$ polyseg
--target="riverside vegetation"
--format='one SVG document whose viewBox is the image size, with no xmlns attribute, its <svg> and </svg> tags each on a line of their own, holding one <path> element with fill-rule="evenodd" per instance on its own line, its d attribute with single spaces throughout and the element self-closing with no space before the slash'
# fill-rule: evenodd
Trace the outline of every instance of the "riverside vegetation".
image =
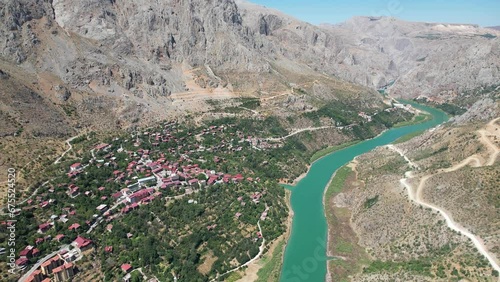
<svg viewBox="0 0 500 282">
<path fill-rule="evenodd" d="M 93 131 L 71 140 L 72 147 L 57 164 L 47 164 L 39 184 L 28 191 L 22 198 L 34 193 L 30 199 L 19 206 L 17 227 L 19 231 L 17 252 L 29 245 L 35 245 L 41 255 L 30 259 L 28 265 L 62 245 L 73 241 L 78 235 L 93 240 L 93 247 L 76 263 L 80 274 L 95 280 L 116 280 L 124 276 L 118 270 L 122 264 L 131 264 L 134 269 L 140 268 L 144 275 L 166 281 L 188 277 L 193 281 L 207 281 L 253 258 L 258 252 L 263 236 L 268 244 L 285 232 L 285 219 L 288 213 L 284 200 L 284 192 L 277 179 L 293 179 L 303 172 L 314 152 L 307 148 L 310 135 L 305 132 L 276 143 L 264 141 L 269 137 L 286 135 L 287 131 L 282 125 L 286 120 L 271 116 L 266 118 L 225 118 L 208 121 L 200 127 L 189 123 L 165 122 L 153 127 L 138 129 L 128 133 L 118 133 L 100 137 Z M 141 179 L 152 175 L 157 162 L 165 165 L 162 171 L 167 171 L 166 164 L 178 166 L 179 173 L 191 173 L 195 166 L 200 172 L 190 177 L 206 184 L 185 185 L 163 188 L 159 177 L 145 185 L 155 188 L 154 199 L 128 210 L 125 200 L 116 199 L 113 195 Z M 375 134 L 387 125 L 411 118 L 411 114 L 400 111 L 384 117 L 384 123 L 377 120 L 356 125 L 361 130 L 331 128 L 347 138 L 371 137 L 358 133 Z M 268 262 L 258 273 L 262 280 L 277 279 L 284 245 L 282 241 L 275 249 Z M 77 175 L 67 174 L 71 164 L 79 162 L 83 168 Z M 101 216 L 95 208 L 105 204 L 110 210 Z M 210 174 L 220 172 L 217 182 L 208 185 Z M 39 224 L 50 222 L 52 227 L 40 234 Z M 248 107 L 259 108 L 253 101 L 241 100 Z M 12 279 L 3 267 L 1 275 L 6 279 Z M 345 122 L 350 124 L 359 122 L 359 116 Z M 239 174 L 243 178 L 234 183 L 233 177 Z M 105 149 L 96 149 L 97 144 L 106 144 Z M 262 226 L 262 235 L 257 228 L 257 221 Z M 221 278 L 234 279 L 238 274 Z M 229 175 L 228 181 L 223 181 L 224 175 Z M 73 192 L 73 187 L 79 187 L 79 192 Z M 133 279 L 139 276 L 133 271 Z"/>
</svg>

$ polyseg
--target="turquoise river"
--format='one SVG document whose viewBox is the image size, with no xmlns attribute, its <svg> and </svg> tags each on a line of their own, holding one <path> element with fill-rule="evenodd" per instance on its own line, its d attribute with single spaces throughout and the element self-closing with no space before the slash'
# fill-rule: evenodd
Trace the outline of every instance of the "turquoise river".
<svg viewBox="0 0 500 282">
<path fill-rule="evenodd" d="M 375 138 L 364 141 L 352 146 L 332 153 L 314 162 L 307 174 L 295 187 L 291 187 L 292 192 L 291 199 L 291 205 L 294 213 L 291 234 L 286 247 L 280 282 L 299 282 L 303 281 L 314 282 L 325 281 L 327 271 L 326 267 L 327 225 L 324 211 L 323 200 L 324 190 L 335 171 L 352 160 L 357 156 L 370 151 L 379 146 L 386 145 L 393 142 L 398 138 L 413 132 L 430 129 L 448 120 L 448 116 L 443 112 L 433 108 L 405 101 L 405 103 L 411 103 L 414 107 L 431 114 L 433 118 L 422 123 L 388 130 Z"/>
</svg>

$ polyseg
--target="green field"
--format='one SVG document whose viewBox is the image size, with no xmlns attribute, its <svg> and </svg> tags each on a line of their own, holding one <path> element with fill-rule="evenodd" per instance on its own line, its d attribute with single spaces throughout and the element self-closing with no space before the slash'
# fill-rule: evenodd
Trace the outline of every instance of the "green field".
<svg viewBox="0 0 500 282">
<path fill-rule="evenodd" d="M 349 174 L 352 172 L 351 168 L 347 167 L 348 166 L 343 166 L 336 171 L 334 176 L 331 181 L 325 194 L 325 199 L 329 199 L 335 194 L 340 193 L 344 185 L 344 183 Z"/>
<path fill-rule="evenodd" d="M 349 281 L 349 276 L 361 272 L 364 266 L 369 264 L 370 261 L 364 249 L 356 244 L 356 240 L 352 238 L 354 233 L 350 232 L 350 228 L 344 225 L 349 222 L 350 212 L 347 208 L 341 208 L 328 205 L 326 207 L 327 211 L 326 214 L 329 225 L 335 230 L 335 239 L 329 247 L 334 249 L 334 255 L 340 255 L 344 257 L 348 257 L 347 261 L 341 259 L 331 260 L 329 264 L 332 270 L 331 277 L 334 281 Z M 325 195 L 325 201 L 328 201 L 343 190 L 346 180 L 353 171 L 348 166 L 343 166 L 337 170 L 329 186 Z"/>
<path fill-rule="evenodd" d="M 265 265 L 257 272 L 258 278 L 256 282 L 278 281 L 280 276 L 284 246 L 284 242 L 282 239 L 277 245 L 270 258 L 268 253 L 262 260 L 262 263 Z"/>
<path fill-rule="evenodd" d="M 401 137 L 395 141 L 394 140 L 393 144 L 397 144 L 405 142 L 412 139 L 413 138 L 420 135 L 425 131 L 423 130 L 419 130 L 421 131 L 416 131 L 408 134 Z"/>
<path fill-rule="evenodd" d="M 355 140 L 353 141 L 334 146 L 328 147 L 324 149 L 320 150 L 313 154 L 313 155 L 310 159 L 310 163 L 312 163 L 317 160 L 324 156 L 325 156 L 335 151 L 340 150 L 358 143 L 362 141 L 359 140 Z"/>
<path fill-rule="evenodd" d="M 402 127 L 411 125 L 416 124 L 422 123 L 431 119 L 432 117 L 431 115 L 427 114 L 420 114 L 416 116 L 412 119 L 413 120 L 400 122 L 394 125 L 394 128 Z"/>
</svg>

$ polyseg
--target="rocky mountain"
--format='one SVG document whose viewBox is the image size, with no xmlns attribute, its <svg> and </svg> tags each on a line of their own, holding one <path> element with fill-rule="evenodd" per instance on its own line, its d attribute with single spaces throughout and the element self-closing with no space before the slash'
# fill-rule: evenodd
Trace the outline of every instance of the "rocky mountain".
<svg viewBox="0 0 500 282">
<path fill-rule="evenodd" d="M 392 18 L 381 18 L 357 17 L 339 25 L 325 27 L 339 35 L 346 41 L 345 55 L 343 63 L 347 65 L 344 72 L 347 79 L 366 85 L 377 87 L 382 87 L 389 84 L 391 93 L 397 96 L 415 97 L 420 95 L 433 96 L 440 94 L 450 95 L 464 90 L 498 83 L 500 62 L 498 32 L 472 25 L 417 23 L 407 22 Z"/>
<path fill-rule="evenodd" d="M 315 26 L 295 19 L 274 10 L 239 0 L 182 1 L 172 0 L 158 2 L 150 0 L 133 1 L 1 0 L 0 15 L 0 69 L 12 83 L 28 89 L 46 103 L 47 111 L 59 115 L 62 122 L 70 127 L 88 125 L 100 128 L 112 128 L 140 120 L 145 122 L 167 117 L 202 111 L 208 107 L 202 100 L 248 96 L 264 97 L 276 94 L 294 94 L 294 88 L 307 95 L 301 98 L 308 108 L 330 99 L 354 99 L 360 103 L 376 107 L 381 101 L 374 90 L 388 85 L 392 95 L 410 97 L 442 94 L 449 95 L 463 90 L 499 83 L 499 32 L 470 25 L 412 23 L 390 18 L 357 17 L 338 25 Z M 21 113 L 15 104 L 2 98 L 3 111 L 19 121 Z M 16 94 L 30 104 L 31 98 Z M 2 85 L 1 92 L 11 91 Z M 44 103 L 33 103 L 35 108 Z"/>
<path fill-rule="evenodd" d="M 472 25 L 417 23 L 403 21 L 393 18 L 355 17 L 342 24 L 313 26 L 301 22 L 273 10 L 238 1 L 244 21 L 273 43 L 268 53 L 280 53 L 291 60 L 302 62 L 317 71 L 341 78 L 354 83 L 374 88 L 389 86 L 391 93 L 397 96 L 414 97 L 420 95 L 435 95 L 442 92 L 456 92 L 498 83 L 500 62 L 498 32 Z M 271 49 L 279 45 L 279 50 Z"/>
</svg>

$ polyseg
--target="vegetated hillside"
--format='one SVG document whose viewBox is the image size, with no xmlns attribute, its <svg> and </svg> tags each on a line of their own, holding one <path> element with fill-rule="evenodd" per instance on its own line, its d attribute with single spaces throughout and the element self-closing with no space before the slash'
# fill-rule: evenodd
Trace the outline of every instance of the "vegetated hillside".
<svg viewBox="0 0 500 282">
<path fill-rule="evenodd" d="M 341 181 L 332 187 L 333 195 L 327 199 L 327 215 L 330 226 L 331 241 L 329 249 L 332 255 L 346 256 L 348 261 L 334 261 L 328 266 L 333 281 L 353 274 L 356 281 L 378 281 L 409 280 L 430 281 L 466 278 L 475 281 L 496 281 L 498 274 L 470 239 L 447 227 L 447 221 L 440 214 L 409 199 L 409 190 L 399 180 L 408 177 L 407 183 L 412 187 L 412 195 L 446 211 L 453 220 L 481 240 L 487 253 L 498 259 L 499 253 L 498 221 L 498 181 L 500 174 L 493 147 L 500 148 L 499 124 L 490 121 L 499 116 L 498 99 L 490 103 L 488 98 L 476 102 L 466 114 L 470 117 L 464 123 L 459 117 L 449 124 L 395 146 L 414 163 L 413 168 L 397 151 L 384 147 L 357 158 L 353 173 L 349 168 L 338 177 Z M 418 190 L 420 180 L 430 176 Z"/>
<path fill-rule="evenodd" d="M 199 127 L 190 127 L 174 122 L 162 123 L 156 126 L 131 133 L 106 137 L 89 134 L 73 140 L 74 149 L 63 158 L 61 163 L 48 165 L 46 174 L 39 176 L 48 178 L 45 184 L 29 191 L 33 196 L 27 201 L 18 201 L 16 255 L 27 246 L 36 244 L 37 255 L 29 256 L 28 269 L 39 260 L 80 236 L 93 240 L 91 251 L 84 251 L 82 260 L 75 262 L 81 276 L 91 281 L 120 281 L 125 275 L 120 269 L 121 264 L 130 263 L 135 268 L 140 268 L 150 278 L 156 276 L 159 281 L 173 281 L 184 278 L 193 281 L 207 281 L 255 257 L 264 246 L 263 237 L 269 243 L 284 233 L 287 210 L 284 200 L 285 191 L 276 180 L 289 174 L 281 165 L 289 160 L 288 154 L 297 155 L 293 142 L 272 150 L 254 147 L 246 134 L 261 132 L 263 136 L 284 129 L 279 127 L 267 127 L 264 121 L 238 120 L 222 124 L 212 123 Z M 0 276 L 9 281 L 20 277 L 8 274 L 8 267 L 4 262 L 0 267 Z M 81 164 L 68 173 L 69 166 L 77 162 Z M 0 240 L 0 246 L 7 247 L 8 240 Z M 106 211 L 96 211 L 97 206 L 106 207 Z M 38 227 L 49 221 L 49 228 Z M 6 233 L 7 225 L 2 225 L 0 229 Z M 137 182 L 154 174 L 152 179 Z M 122 192 L 130 194 L 127 201 Z M 6 220 L 8 216 L 4 213 L 1 220 Z M 107 143 L 96 148 L 102 141 Z"/>
<path fill-rule="evenodd" d="M 43 162 L 43 170 L 37 171 L 35 180 L 39 182 L 23 192 L 17 190 L 18 212 L 16 254 L 30 245 L 36 245 L 38 254 L 28 259 L 28 270 L 40 259 L 81 235 L 93 241 L 93 249 L 85 252 L 76 265 L 82 276 L 95 280 L 119 280 L 125 275 L 118 270 L 122 264 L 129 263 L 136 268 L 141 267 L 147 277 L 157 276 L 160 281 L 172 281 L 186 277 L 195 281 L 207 281 L 254 258 L 262 247 L 268 247 L 285 232 L 287 211 L 284 200 L 285 191 L 277 180 L 293 180 L 305 171 L 315 148 L 330 142 L 342 142 L 351 138 L 368 138 L 355 133 L 375 134 L 387 126 L 379 120 L 357 125 L 360 131 L 349 128 L 323 128 L 318 134 L 327 136 L 326 140 L 314 137 L 312 132 L 303 132 L 289 138 L 281 138 L 288 133 L 275 116 L 264 118 L 243 118 L 227 117 L 213 120 L 198 126 L 193 123 L 163 122 L 153 127 L 137 129 L 133 132 L 103 135 L 91 132 L 72 140 L 72 149 L 57 163 Z M 411 114 L 402 111 L 384 122 L 395 123 L 405 117 L 411 118 Z M 0 263 L 0 276 L 9 278 L 6 265 Z M 242 99 L 247 107 L 255 106 L 254 100 Z M 146 197 L 131 201 L 136 192 Z M 49 230 L 38 230 L 44 223 L 49 223 Z M 101 213 L 95 209 L 104 205 L 108 211 Z M 137 181 L 153 175 L 154 177 L 137 185 Z M 6 248 L 8 241 L 0 239 L 0 246 Z M 330 105 L 332 112 L 340 110 Z M 268 244 L 263 245 L 262 235 Z"/>
<path fill-rule="evenodd" d="M 62 150 L 63 144 L 52 146 L 48 139 L 74 136 L 83 131 L 107 132 L 175 117 L 192 115 L 195 121 L 225 116 L 214 112 L 223 102 L 244 96 L 259 98 L 258 114 L 264 116 L 277 115 L 290 131 L 302 124 L 323 125 L 343 119 L 348 115 L 355 118 L 358 111 L 374 113 L 384 108 L 383 99 L 374 89 L 396 81 L 388 91 L 400 96 L 435 95 L 446 98 L 467 90 L 498 83 L 498 34 L 475 26 L 411 23 L 389 18 L 355 18 L 341 25 L 319 27 L 299 21 L 276 11 L 241 1 L 153 1 L 149 0 L 131 1 L 1 0 L 0 12 L 0 114 L 6 121 L 0 128 L 2 159 L 0 165 L 18 167 L 34 163 L 38 166 L 48 163 Z M 31 150 L 44 153 L 47 159 L 35 160 L 27 153 Z M 324 137 L 320 144 L 311 145 L 309 149 L 322 148 L 329 139 Z M 356 133 L 360 137 L 373 135 L 376 129 Z M 347 112 L 324 113 L 345 106 Z M 230 113 L 237 118 L 243 113 Z M 23 144 L 14 151 L 14 144 Z"/>
<path fill-rule="evenodd" d="M 47 142 L 51 138 L 68 138 L 84 131 L 108 132 L 191 114 L 202 120 L 204 114 L 216 108 L 206 100 L 213 100 L 217 106 L 220 100 L 237 98 L 241 96 L 270 97 L 262 102 L 263 114 L 295 115 L 304 111 L 317 109 L 330 100 L 339 99 L 370 109 L 380 109 L 383 105 L 381 97 L 375 91 L 316 72 L 300 62 L 288 60 L 286 64 L 277 63 L 282 56 L 259 51 L 261 36 L 244 24 L 237 6 L 233 1 L 77 1 L 1 0 L 0 11 L 0 114 L 7 121 L 1 125 L 1 166 L 21 168 L 28 164 L 47 165 L 67 145 Z M 44 152 L 42 161 L 32 157 L 30 152 Z M 3 173 L 0 181 L 5 181 Z"/>
</svg>

